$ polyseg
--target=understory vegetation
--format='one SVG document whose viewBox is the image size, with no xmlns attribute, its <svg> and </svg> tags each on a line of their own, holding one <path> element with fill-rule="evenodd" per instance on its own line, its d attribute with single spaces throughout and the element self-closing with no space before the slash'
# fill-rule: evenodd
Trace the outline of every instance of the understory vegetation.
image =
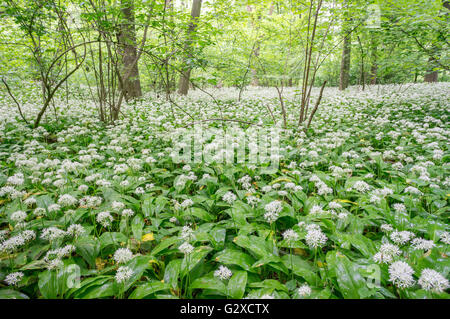
<svg viewBox="0 0 450 319">
<path fill-rule="evenodd" d="M 448 200 L 450 195 L 449 162 L 449 83 L 370 86 L 363 92 L 356 86 L 342 92 L 330 87 L 324 90 L 321 106 L 309 130 L 282 129 L 282 120 L 275 123 L 267 113 L 267 106 L 274 108 L 274 118 L 282 119 L 276 90 L 251 87 L 238 102 L 238 89 L 216 89 L 214 99 L 197 90 L 187 96 L 174 98 L 183 111 L 149 93 L 139 102 L 124 105 L 122 118 L 113 125 L 106 125 L 98 118 L 95 107 L 85 98 L 56 100 L 57 113 L 48 112 L 41 126 L 35 130 L 25 124 L 12 104 L 1 103 L 0 152 L 0 298 L 367 298 L 448 298 L 449 252 Z M 173 162 L 170 155 L 174 146 L 170 138 L 191 121 L 185 111 L 199 120 L 218 117 L 244 119 L 250 122 L 279 128 L 282 135 L 279 145 L 280 166 L 276 172 L 262 173 L 253 165 L 234 163 L 189 164 Z M 286 104 L 289 123 L 297 121 L 294 102 Z M 24 117 L 29 117 L 40 108 L 31 102 L 23 106 Z M 299 94 L 291 88 L 285 92 L 288 101 L 295 101 Z M 203 123 L 210 127 L 230 126 L 225 120 Z M 315 100 L 320 92 L 314 88 L 312 95 Z M 212 141 L 218 152 L 221 145 Z M 31 86 L 23 91 L 35 92 Z M 243 128 L 249 124 L 235 123 Z"/>
</svg>

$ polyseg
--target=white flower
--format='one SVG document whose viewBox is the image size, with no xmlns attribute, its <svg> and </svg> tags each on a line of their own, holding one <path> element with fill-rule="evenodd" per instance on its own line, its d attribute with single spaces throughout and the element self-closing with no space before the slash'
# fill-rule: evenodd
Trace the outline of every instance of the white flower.
<svg viewBox="0 0 450 319">
<path fill-rule="evenodd" d="M 114 211 L 119 211 L 124 208 L 125 208 L 125 204 L 121 202 L 117 201 L 113 201 L 111 205 L 111 209 Z"/>
<path fill-rule="evenodd" d="M 282 209 L 282 203 L 279 201 L 275 200 L 265 205 L 265 209 L 266 213 L 264 214 L 264 218 L 265 218 L 267 222 L 271 223 L 275 221 L 278 217 L 278 216 Z"/>
<path fill-rule="evenodd" d="M 414 249 L 419 250 L 430 250 L 434 247 L 436 246 L 433 241 L 434 240 L 426 240 L 422 238 L 416 238 L 412 240 L 412 245 Z"/>
<path fill-rule="evenodd" d="M 113 220 L 113 218 L 109 212 L 107 211 L 103 212 L 98 213 L 97 218 L 96 217 L 97 222 L 101 224 L 102 226 L 106 228 L 110 226 Z"/>
<path fill-rule="evenodd" d="M 450 244 L 450 233 L 448 232 L 443 232 L 440 237 L 440 240 L 444 243 L 448 245 Z"/>
<path fill-rule="evenodd" d="M 63 266 L 63 262 L 62 260 L 57 258 L 58 259 L 54 259 L 48 262 L 47 265 L 46 264 L 48 270 L 54 270 L 58 269 Z"/>
<path fill-rule="evenodd" d="M 23 184 L 24 182 L 24 175 L 21 173 L 16 173 L 15 175 L 8 177 L 7 182 L 9 184 L 19 186 Z"/>
<path fill-rule="evenodd" d="M 123 216 L 129 218 L 133 216 L 134 216 L 135 213 L 134 212 L 132 209 L 124 209 L 121 214 Z"/>
<path fill-rule="evenodd" d="M 84 234 L 86 231 L 82 225 L 78 224 L 73 224 L 69 226 L 67 230 L 67 234 L 72 236 L 74 237 L 78 237 Z"/>
<path fill-rule="evenodd" d="M 144 194 L 145 192 L 144 188 L 142 187 L 137 187 L 135 190 L 135 194 L 140 195 Z"/>
<path fill-rule="evenodd" d="M 319 248 L 324 246 L 327 240 L 327 236 L 319 229 L 309 229 L 305 237 L 305 238 L 307 245 L 311 248 Z"/>
<path fill-rule="evenodd" d="M 82 192 L 86 192 L 87 191 L 89 187 L 87 185 L 83 184 L 78 186 L 78 191 Z"/>
<path fill-rule="evenodd" d="M 400 261 L 398 261 L 390 265 L 389 270 L 390 278 L 388 279 L 399 288 L 406 288 L 410 287 L 414 285 L 415 281 L 413 278 L 414 271 L 406 262 Z"/>
<path fill-rule="evenodd" d="M 423 193 L 421 191 L 414 187 L 410 186 L 404 189 L 404 192 L 407 193 L 419 195 L 423 195 Z"/>
<path fill-rule="evenodd" d="M 331 209 L 338 209 L 342 208 L 342 205 L 336 202 L 333 201 L 329 203 L 328 206 Z"/>
<path fill-rule="evenodd" d="M 222 200 L 226 202 L 231 205 L 236 199 L 237 198 L 235 194 L 232 192 L 231 191 L 227 192 L 227 193 L 223 195 Z"/>
<path fill-rule="evenodd" d="M 359 181 L 355 182 L 352 188 L 357 190 L 358 191 L 362 193 L 364 193 L 370 190 L 370 185 L 363 181 Z"/>
<path fill-rule="evenodd" d="M 118 269 L 115 276 L 115 280 L 119 283 L 122 283 L 128 280 L 132 277 L 133 274 L 133 270 L 129 267 L 125 266 L 122 266 L 118 268 Z"/>
<path fill-rule="evenodd" d="M 8 285 L 12 286 L 16 285 L 21 281 L 24 276 L 25 275 L 21 272 L 14 272 L 7 275 L 4 280 Z"/>
<path fill-rule="evenodd" d="M 119 264 L 121 263 L 125 263 L 129 261 L 133 258 L 133 253 L 127 248 L 120 248 L 116 250 L 113 257 L 115 261 Z"/>
<path fill-rule="evenodd" d="M 85 206 L 88 208 L 93 208 L 100 205 L 102 203 L 102 199 L 101 197 L 93 196 L 84 196 L 80 201 L 80 206 Z"/>
<path fill-rule="evenodd" d="M 407 209 L 406 211 L 406 206 L 403 204 L 399 203 L 395 203 L 394 205 L 393 203 L 393 207 L 396 213 L 406 213 Z"/>
<path fill-rule="evenodd" d="M 232 273 L 229 268 L 225 267 L 226 266 L 221 265 L 218 270 L 217 269 L 214 273 L 214 276 L 220 278 L 221 280 L 225 280 L 229 279 L 232 275 Z"/>
<path fill-rule="evenodd" d="M 194 204 L 194 203 L 191 199 L 187 199 L 185 200 L 181 203 L 181 207 L 186 208 L 188 208 Z"/>
<path fill-rule="evenodd" d="M 194 247 L 190 244 L 188 242 L 184 242 L 183 244 L 179 246 L 179 250 L 186 255 L 191 254 L 194 249 Z"/>
<path fill-rule="evenodd" d="M 397 244 L 403 245 L 405 244 L 413 238 L 416 236 L 411 232 L 407 231 L 395 231 L 391 233 L 390 237 L 393 242 Z"/>
<path fill-rule="evenodd" d="M 248 196 L 246 199 L 248 204 L 253 207 L 259 202 L 260 202 L 260 199 L 258 197 L 254 196 Z"/>
<path fill-rule="evenodd" d="M 312 215 L 319 215 L 323 213 L 324 213 L 324 212 L 321 206 L 317 205 L 312 205 L 314 206 L 310 209 L 309 214 Z"/>
<path fill-rule="evenodd" d="M 34 197 L 30 197 L 28 198 L 24 201 L 24 205 L 25 204 L 29 207 L 30 207 L 36 204 L 37 202 L 37 201 Z"/>
<path fill-rule="evenodd" d="M 192 227 L 187 226 L 183 226 L 180 236 L 183 239 L 187 241 L 188 241 L 194 238 L 194 231 L 190 228 Z"/>
<path fill-rule="evenodd" d="M 299 237 L 299 236 L 294 230 L 290 229 L 284 231 L 282 235 L 284 240 L 288 241 L 286 242 L 290 242 L 297 241 Z"/>
<path fill-rule="evenodd" d="M 76 198 L 69 194 L 65 194 L 61 196 L 60 196 L 58 200 L 58 204 L 63 207 L 68 207 L 76 205 L 78 201 L 77 200 Z"/>
<path fill-rule="evenodd" d="M 449 281 L 443 276 L 438 272 L 432 269 L 426 268 L 427 269 L 423 269 L 420 277 L 418 281 L 419 284 L 423 289 L 437 293 L 441 293 L 445 291 L 445 290 L 449 288 Z"/>
<path fill-rule="evenodd" d="M 389 263 L 393 262 L 393 259 L 401 254 L 401 252 L 398 246 L 388 243 L 384 243 L 380 248 L 379 252 L 377 253 L 373 256 L 373 260 L 378 263 L 385 263 L 389 264 Z"/>
<path fill-rule="evenodd" d="M 53 226 L 45 229 L 44 229 L 41 235 L 41 238 L 45 240 L 52 241 L 57 239 L 62 238 L 66 235 L 66 232 Z"/>
<path fill-rule="evenodd" d="M 10 217 L 10 219 L 17 223 L 23 222 L 27 217 L 27 213 L 22 211 L 17 211 L 13 213 L 12 213 Z"/>
<path fill-rule="evenodd" d="M 48 209 L 49 212 L 59 211 L 61 208 L 61 206 L 57 204 L 52 204 L 50 205 L 49 205 L 47 209 Z"/>
<path fill-rule="evenodd" d="M 176 217 L 172 217 L 168 220 L 172 223 L 177 223 L 177 221 L 178 221 Z"/>
<path fill-rule="evenodd" d="M 310 287 L 306 284 L 303 284 L 305 285 L 300 286 L 297 291 L 300 296 L 305 297 L 310 295 L 312 291 Z"/>
</svg>

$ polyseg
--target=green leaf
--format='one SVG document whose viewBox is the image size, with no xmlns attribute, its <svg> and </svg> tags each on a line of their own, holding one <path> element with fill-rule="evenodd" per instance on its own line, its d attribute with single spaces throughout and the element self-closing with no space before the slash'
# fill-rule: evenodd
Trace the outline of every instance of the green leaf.
<svg viewBox="0 0 450 319">
<path fill-rule="evenodd" d="M 273 279 L 266 279 L 266 280 L 259 282 L 254 282 L 249 284 L 249 287 L 255 288 L 268 288 L 272 290 L 278 290 L 283 291 L 287 293 L 289 292 L 287 287 L 278 281 Z"/>
<path fill-rule="evenodd" d="M 230 279 L 228 285 L 228 293 L 231 298 L 236 299 L 240 299 L 244 296 L 247 283 L 247 272 L 245 271 L 236 271 Z"/>
<path fill-rule="evenodd" d="M 166 267 L 165 266 L 164 278 L 164 282 L 166 282 L 170 287 L 174 289 L 177 287 L 178 279 L 181 267 L 182 259 L 176 259 L 171 261 L 170 261 Z"/>
<path fill-rule="evenodd" d="M 359 272 L 360 267 L 356 264 L 352 262 L 345 256 L 341 254 L 337 254 L 336 250 L 328 253 L 326 257 L 328 265 L 328 267 L 332 268 L 337 279 L 340 291 L 345 299 L 360 299 L 365 292 L 368 288 L 366 282 Z"/>
<path fill-rule="evenodd" d="M 223 264 L 228 265 L 237 265 L 244 269 L 245 270 L 250 271 L 251 267 L 255 263 L 255 259 L 246 253 L 242 252 L 243 251 L 227 248 L 216 255 L 215 260 Z"/>
<path fill-rule="evenodd" d="M 131 294 L 128 299 L 142 299 L 156 292 L 169 289 L 169 285 L 160 281 L 152 281 L 147 283 L 146 283 L 137 287 Z"/>
<path fill-rule="evenodd" d="M 160 242 L 152 251 L 152 255 L 156 256 L 161 252 L 165 250 L 165 249 L 179 241 L 180 240 L 176 237 L 170 237 Z"/>
<path fill-rule="evenodd" d="M 226 287 L 225 285 L 222 281 L 215 277 L 202 277 L 194 280 L 190 287 L 193 289 L 206 289 L 215 290 L 219 292 L 224 295 L 226 294 Z"/>
<path fill-rule="evenodd" d="M 206 256 L 212 249 L 211 247 L 205 246 L 198 246 L 200 247 L 196 247 L 192 253 L 184 257 L 184 258 L 181 264 L 181 273 L 183 276 L 185 275 L 197 266 Z"/>
<path fill-rule="evenodd" d="M 18 291 L 10 289 L 0 289 L 0 299 L 30 299 L 28 296 Z"/>
<path fill-rule="evenodd" d="M 100 243 L 98 239 L 94 238 L 85 237 L 81 237 L 76 240 L 74 244 L 76 248 L 76 252 L 83 257 L 83 258 L 92 268 L 96 268 L 96 264 L 95 261 L 100 251 Z"/>
</svg>

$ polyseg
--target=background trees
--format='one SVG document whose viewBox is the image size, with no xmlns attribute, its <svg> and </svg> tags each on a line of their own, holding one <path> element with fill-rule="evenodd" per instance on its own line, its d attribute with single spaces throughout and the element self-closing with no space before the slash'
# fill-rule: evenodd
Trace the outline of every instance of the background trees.
<svg viewBox="0 0 450 319">
<path fill-rule="evenodd" d="M 249 85 L 268 86 L 278 90 L 283 105 L 282 87 L 299 86 L 301 94 L 298 104 L 301 109 L 307 110 L 311 88 L 325 83 L 345 89 L 349 85 L 377 84 L 448 80 L 449 52 L 448 48 L 449 2 L 440 0 L 379 0 L 370 2 L 354 0 L 313 0 L 309 1 L 287 0 L 167 0 L 163 1 L 149 0 L 40 0 L 36 1 L 6 0 L 0 11 L 2 22 L 0 26 L 0 74 L 19 107 L 25 97 L 13 96 L 23 80 L 41 85 L 42 107 L 33 122 L 36 127 L 49 106 L 57 108 L 53 101 L 55 97 L 67 99 L 81 87 L 87 87 L 89 96 L 97 106 L 101 121 L 112 122 L 118 118 L 123 101 L 130 103 L 147 91 L 155 91 L 170 100 L 173 93 L 187 94 L 189 87 L 204 89 L 210 87 L 233 86 L 238 88 L 239 98 Z M 306 120 L 304 113 L 299 122 Z"/>
</svg>

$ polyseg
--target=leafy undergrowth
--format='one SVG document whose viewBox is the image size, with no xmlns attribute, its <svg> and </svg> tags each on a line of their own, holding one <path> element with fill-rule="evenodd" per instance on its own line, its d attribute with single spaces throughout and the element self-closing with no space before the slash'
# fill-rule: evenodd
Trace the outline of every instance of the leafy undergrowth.
<svg viewBox="0 0 450 319">
<path fill-rule="evenodd" d="M 175 164 L 170 156 L 173 147 L 169 137 L 192 119 L 187 114 L 151 97 L 124 109 L 125 117 L 114 126 L 105 126 L 97 118 L 95 107 L 80 100 L 57 103 L 59 116 L 54 118 L 50 111 L 43 126 L 33 131 L 18 120 L 12 105 L 0 104 L 2 119 L 0 126 L 0 298 L 372 298 L 448 298 L 449 252 L 449 151 L 449 83 L 434 85 L 411 85 L 405 89 L 392 86 L 370 87 L 367 92 L 326 90 L 323 101 L 309 132 L 284 129 L 279 149 L 281 166 L 274 174 L 261 173 L 258 167 L 244 164 Z M 224 90 L 215 92 L 218 102 L 201 95 L 178 99 L 178 103 L 196 119 L 233 118 L 275 127 L 266 107 L 271 106 L 275 118 L 282 119 L 275 93 L 268 89 L 254 89 L 240 103 L 235 100 L 236 92 Z M 298 103 L 287 102 L 289 124 L 297 121 Z M 36 113 L 38 106 L 28 103 L 24 108 L 26 117 Z M 294 101 L 295 90 L 288 91 L 287 100 Z M 218 127 L 221 122 L 210 121 L 208 125 Z"/>
</svg>

